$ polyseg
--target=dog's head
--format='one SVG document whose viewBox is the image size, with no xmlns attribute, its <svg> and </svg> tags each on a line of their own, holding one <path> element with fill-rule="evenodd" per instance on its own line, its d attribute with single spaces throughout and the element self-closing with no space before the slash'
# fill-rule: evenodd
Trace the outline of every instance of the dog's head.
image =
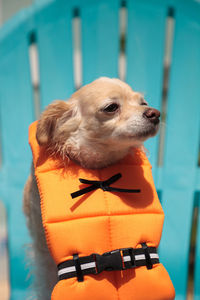
<svg viewBox="0 0 200 300">
<path fill-rule="evenodd" d="M 101 161 L 103 158 L 106 165 L 113 162 L 126 154 L 131 147 L 140 147 L 146 139 L 155 135 L 158 131 L 160 114 L 158 110 L 149 107 L 141 94 L 132 90 L 130 86 L 118 79 L 113 79 L 102 77 L 83 87 L 73 94 L 71 98 L 66 102 L 62 101 L 55 101 L 47 107 L 41 116 L 38 124 L 36 137 L 39 145 L 45 147 L 53 154 L 59 154 L 62 158 L 69 157 L 77 161 L 81 164 L 87 167 L 91 167 L 88 160 Z M 91 165 L 95 167 L 95 161 Z"/>
</svg>

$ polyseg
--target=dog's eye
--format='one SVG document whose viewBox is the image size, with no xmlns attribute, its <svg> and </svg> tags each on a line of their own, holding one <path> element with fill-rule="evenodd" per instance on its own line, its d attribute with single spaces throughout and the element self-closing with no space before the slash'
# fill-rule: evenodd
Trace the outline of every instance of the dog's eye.
<svg viewBox="0 0 200 300">
<path fill-rule="evenodd" d="M 146 102 L 142 102 L 141 105 L 149 106 L 148 105 Z"/>
<path fill-rule="evenodd" d="M 119 109 L 119 105 L 117 103 L 113 103 L 109 105 L 102 110 L 105 112 L 106 112 L 110 113 L 115 112 Z"/>
</svg>

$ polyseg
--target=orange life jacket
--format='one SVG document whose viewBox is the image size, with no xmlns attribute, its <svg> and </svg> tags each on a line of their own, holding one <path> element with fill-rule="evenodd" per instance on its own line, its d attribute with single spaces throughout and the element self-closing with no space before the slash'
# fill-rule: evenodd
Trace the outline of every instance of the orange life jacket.
<svg viewBox="0 0 200 300">
<path fill-rule="evenodd" d="M 32 151 L 36 178 L 41 200 L 41 207 L 43 223 L 48 247 L 57 265 L 65 261 L 72 261 L 75 253 L 82 257 L 88 256 L 94 253 L 102 254 L 112 250 L 132 247 L 139 249 L 142 243 L 146 243 L 150 247 L 158 247 L 161 236 L 164 218 L 164 214 L 156 192 L 151 172 L 151 165 L 143 152 L 138 150 L 133 155 L 129 155 L 120 162 L 106 168 L 95 170 L 85 169 L 70 160 L 66 168 L 57 165 L 56 161 L 46 155 L 40 148 L 36 140 L 36 132 L 37 122 L 33 122 L 29 130 L 29 141 Z M 165 300 L 174 299 L 175 293 L 172 283 L 167 272 L 161 263 L 157 263 L 149 270 L 145 265 L 126 270 L 104 271 L 98 274 L 92 274 L 84 275 L 84 280 L 80 282 L 74 277 L 58 281 L 52 293 L 51 300 L 152 300 Z M 129 193 L 105 191 L 99 188 L 74 199 L 71 198 L 70 194 L 84 188 L 85 184 L 80 184 L 79 178 L 84 178 L 90 180 L 105 180 L 117 173 L 121 173 L 122 177 L 113 186 L 124 189 L 140 189 L 141 193 Z"/>
</svg>

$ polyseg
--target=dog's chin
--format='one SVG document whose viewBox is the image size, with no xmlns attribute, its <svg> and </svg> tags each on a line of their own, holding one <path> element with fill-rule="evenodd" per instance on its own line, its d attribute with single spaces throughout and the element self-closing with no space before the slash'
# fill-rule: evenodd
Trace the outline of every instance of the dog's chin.
<svg viewBox="0 0 200 300">
<path fill-rule="evenodd" d="M 139 130 L 137 130 L 137 132 L 126 134 L 123 137 L 123 139 L 133 143 L 141 143 L 154 136 L 158 133 L 159 127 L 159 123 L 157 124 L 153 124 L 145 127 L 145 129 Z"/>
<path fill-rule="evenodd" d="M 145 129 L 140 132 L 136 132 L 138 133 L 135 135 L 135 139 L 136 138 L 140 140 L 144 141 L 151 137 L 155 136 L 158 132 L 159 128 L 159 123 L 151 126 L 146 127 Z"/>
</svg>

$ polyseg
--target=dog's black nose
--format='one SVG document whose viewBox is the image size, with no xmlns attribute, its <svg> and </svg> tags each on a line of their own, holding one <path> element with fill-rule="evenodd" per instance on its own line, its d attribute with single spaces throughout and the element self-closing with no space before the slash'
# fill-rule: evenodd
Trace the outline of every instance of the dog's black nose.
<svg viewBox="0 0 200 300">
<path fill-rule="evenodd" d="M 160 113 L 157 109 L 149 108 L 143 113 L 143 116 L 153 123 L 158 123 L 159 121 Z"/>
</svg>

